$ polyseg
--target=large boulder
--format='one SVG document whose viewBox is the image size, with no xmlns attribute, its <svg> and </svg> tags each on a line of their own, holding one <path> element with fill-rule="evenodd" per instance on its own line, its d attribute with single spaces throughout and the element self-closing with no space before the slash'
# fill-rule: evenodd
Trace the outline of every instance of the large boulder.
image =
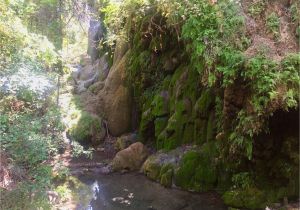
<svg viewBox="0 0 300 210">
<path fill-rule="evenodd" d="M 85 144 L 90 143 L 94 144 L 95 145 L 99 144 L 104 140 L 106 133 L 106 131 L 103 125 L 103 122 L 101 118 L 93 114 L 83 111 L 78 119 L 73 122 L 68 131 L 68 135 L 74 140 L 78 141 Z"/>
<path fill-rule="evenodd" d="M 147 177 L 151 179 L 159 182 L 163 185 L 167 187 L 168 187 L 172 186 L 173 182 L 174 170 L 179 167 L 179 164 L 181 160 L 184 153 L 190 149 L 191 148 L 183 147 L 178 147 L 177 149 L 167 152 L 163 152 L 162 150 L 148 157 L 146 161 L 144 163 L 142 167 L 142 171 Z"/>
<path fill-rule="evenodd" d="M 123 170 L 136 170 L 140 169 L 140 168 L 147 157 L 149 153 L 148 152 L 147 148 L 141 143 L 140 142 L 136 142 L 125 149 L 117 153 L 112 162 L 112 167 L 114 171 Z"/>
<path fill-rule="evenodd" d="M 125 133 L 130 130 L 131 126 L 132 100 L 132 96 L 131 92 L 126 83 L 126 62 L 129 52 L 125 53 L 127 48 L 123 46 L 117 46 L 115 54 L 114 64 L 110 70 L 103 89 L 98 94 L 100 103 L 100 107 L 101 111 L 104 115 L 107 120 L 108 128 L 110 132 L 113 136 L 119 136 Z"/>
</svg>

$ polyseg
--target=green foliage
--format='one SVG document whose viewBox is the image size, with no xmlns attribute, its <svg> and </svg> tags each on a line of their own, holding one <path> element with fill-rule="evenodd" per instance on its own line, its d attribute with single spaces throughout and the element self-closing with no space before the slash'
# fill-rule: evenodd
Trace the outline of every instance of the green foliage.
<svg viewBox="0 0 300 210">
<path fill-rule="evenodd" d="M 230 140 L 232 140 L 231 150 L 232 154 L 236 154 L 240 150 L 237 148 L 242 148 L 249 160 L 252 158 L 252 143 L 254 136 L 260 133 L 266 128 L 266 118 L 271 115 L 276 109 L 271 105 L 280 101 L 281 101 L 280 107 L 287 110 L 298 106 L 299 100 L 296 93 L 299 91 L 299 71 L 296 70 L 299 65 L 299 54 L 291 54 L 286 56 L 280 64 L 267 58 L 262 55 L 249 59 L 245 65 L 245 71 L 241 72 L 242 78 L 251 85 L 251 93 L 250 102 L 252 107 L 251 111 L 242 109 L 238 114 L 234 124 L 234 129 L 230 136 Z M 278 91 L 278 86 L 283 86 L 287 88 L 283 91 Z"/>
<path fill-rule="evenodd" d="M 82 142 L 86 142 L 91 140 L 93 134 L 101 132 L 101 121 L 98 117 L 92 116 L 92 115 L 88 113 L 83 111 L 77 119 L 78 119 L 76 123 L 71 127 L 69 132 L 71 137 L 72 138 L 77 141 Z"/>
<path fill-rule="evenodd" d="M 243 8 L 238 2 L 222 0 L 213 3 L 207 0 L 202 1 L 192 0 L 185 1 L 173 0 L 132 1 L 128 0 L 123 3 L 112 4 L 105 9 L 107 24 L 114 40 L 119 36 L 125 37 L 128 41 L 130 49 L 127 72 L 128 79 L 133 88 L 135 98 L 138 104 L 138 108 L 141 112 L 140 135 L 156 142 L 157 148 L 169 150 L 181 145 L 195 142 L 204 147 L 201 151 L 188 152 L 184 156 L 179 168 L 174 170 L 166 170 L 165 177 L 160 172 L 160 168 L 156 168 L 153 177 L 168 187 L 174 172 L 176 185 L 186 189 L 199 191 L 213 189 L 217 183 L 224 186 L 224 191 L 232 187 L 223 197 L 230 206 L 256 208 L 267 202 L 272 202 L 286 194 L 277 195 L 270 199 L 266 193 L 254 185 L 256 176 L 259 172 L 252 169 L 256 153 L 254 143 L 258 135 L 268 131 L 268 119 L 278 110 L 290 110 L 298 107 L 299 103 L 299 54 L 286 55 L 281 61 L 273 59 L 265 51 L 264 46 L 259 46 L 259 50 L 250 55 L 246 51 L 250 46 L 252 40 L 246 34 L 244 13 L 248 13 L 257 20 L 264 17 L 270 3 L 264 0 L 258 0 L 243 2 Z M 278 38 L 280 26 L 280 19 L 274 12 L 265 18 L 267 30 Z M 164 63 L 170 52 L 179 55 L 173 59 L 179 61 L 178 66 L 170 72 L 165 71 Z M 278 171 L 285 176 L 284 180 L 293 180 L 291 176 L 293 167 L 278 160 Z M 222 147 L 214 148 L 206 147 L 207 143 L 215 143 L 216 130 L 222 142 Z M 294 3 L 290 9 L 292 22 L 297 20 L 298 4 Z M 168 104 L 166 109 L 163 98 L 159 95 L 161 91 L 166 91 L 168 95 Z M 241 87 L 241 93 L 236 94 L 229 92 Z M 219 158 L 216 153 L 225 151 Z M 216 161 L 224 165 L 216 165 Z M 127 11 L 120 11 L 122 7 Z M 248 7 L 248 11 L 243 10 Z M 272 171 L 272 175 L 277 173 Z"/>
<path fill-rule="evenodd" d="M 250 187 L 251 186 L 253 186 L 253 180 L 249 173 L 250 172 L 243 172 L 233 175 L 232 179 L 232 183 L 233 182 L 235 187 L 243 189 L 246 189 Z"/>
<path fill-rule="evenodd" d="M 208 81 L 204 80 L 204 84 L 209 84 L 210 86 L 214 84 L 215 79 L 210 79 L 215 77 L 213 72 L 215 63 L 220 59 L 219 56 L 223 54 L 225 49 L 239 46 L 242 41 L 240 37 L 243 37 L 244 27 L 244 21 L 243 17 L 238 15 L 240 8 L 237 4 L 225 1 L 219 1 L 218 6 L 210 4 L 208 1 L 197 1 L 188 6 L 183 15 L 187 18 L 182 28 L 182 37 L 188 41 L 187 45 L 187 50 L 191 55 L 191 61 L 193 65 L 199 73 L 210 75 Z M 204 65 L 207 72 L 203 72 L 202 64 L 199 59 L 204 61 Z"/>
<path fill-rule="evenodd" d="M 35 106 L 30 106 L 24 101 L 17 97 L 7 96 L 0 100 L 1 108 L 0 113 L 0 139 L 1 151 L 5 151 L 11 159 L 14 170 L 21 177 L 18 187 L 11 191 L 3 194 L 5 201 L 0 203 L 6 209 L 18 209 L 23 208 L 31 209 L 44 206 L 48 207 L 48 201 L 44 191 L 50 187 L 51 181 L 51 166 L 44 165 L 44 161 L 48 160 L 49 156 L 55 155 L 63 149 L 63 140 L 61 134 L 63 127 L 60 121 L 60 114 L 57 109 L 50 108 L 46 111 L 42 109 L 36 109 Z M 34 192 L 35 196 L 30 194 Z"/>
<path fill-rule="evenodd" d="M 226 87 L 233 84 L 239 77 L 241 69 L 242 68 L 244 64 L 246 59 L 240 51 L 232 49 L 233 48 L 224 48 L 222 52 L 220 59 L 220 64 L 217 66 L 216 70 L 222 74 L 222 84 L 225 88 Z"/>
<path fill-rule="evenodd" d="M 295 2 L 291 5 L 290 10 L 290 12 L 292 21 L 297 23 L 297 21 L 299 25 L 300 19 L 300 6 L 299 2 Z"/>
<path fill-rule="evenodd" d="M 46 67 L 50 67 L 58 62 L 58 56 L 56 52 L 52 43 L 48 41 L 47 37 L 46 37 L 32 33 L 29 33 L 26 27 L 16 13 L 20 10 L 15 11 L 13 6 L 19 5 L 19 3 L 15 5 L 15 4 L 12 5 L 1 2 L 0 5 L 1 14 L 0 21 L 0 67 L 5 67 L 9 64 L 11 64 L 16 57 L 26 57 L 32 60 L 36 60 L 42 62 Z"/>
<path fill-rule="evenodd" d="M 267 15 L 266 24 L 267 28 L 269 32 L 270 32 L 276 37 L 280 36 L 279 35 L 280 19 L 274 12 L 272 13 L 268 16 Z"/>
<path fill-rule="evenodd" d="M 256 16 L 261 14 L 264 10 L 266 5 L 266 1 L 264 0 L 255 0 L 250 6 L 248 10 L 248 11 L 251 15 L 255 17 Z"/>
</svg>

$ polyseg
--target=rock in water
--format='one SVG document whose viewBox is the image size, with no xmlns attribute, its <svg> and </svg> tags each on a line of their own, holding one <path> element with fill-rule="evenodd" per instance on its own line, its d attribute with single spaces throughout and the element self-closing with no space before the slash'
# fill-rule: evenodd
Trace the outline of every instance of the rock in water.
<svg viewBox="0 0 300 210">
<path fill-rule="evenodd" d="M 147 149 L 142 143 L 138 142 L 136 142 L 125 149 L 117 153 L 112 162 L 112 167 L 114 171 L 119 171 L 123 169 L 132 170 L 136 170 L 140 169 L 141 166 L 148 155 L 149 154 Z"/>
</svg>

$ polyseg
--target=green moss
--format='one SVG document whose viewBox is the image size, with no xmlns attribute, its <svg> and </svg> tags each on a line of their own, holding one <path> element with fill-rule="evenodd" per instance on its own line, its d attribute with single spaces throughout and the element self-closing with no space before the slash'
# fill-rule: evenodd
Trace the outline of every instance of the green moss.
<svg viewBox="0 0 300 210">
<path fill-rule="evenodd" d="M 161 166 L 156 160 L 155 162 L 155 157 L 151 156 L 153 157 L 148 158 L 148 159 L 145 163 L 143 167 L 143 170 L 147 177 L 148 177 L 153 180 L 158 180 L 160 178 Z"/>
<path fill-rule="evenodd" d="M 102 132 L 101 131 L 101 122 L 100 118 L 97 117 L 90 114 L 86 112 L 81 112 L 81 115 L 76 123 L 73 124 L 69 130 L 70 137 L 77 141 L 84 142 L 90 141 L 93 135 L 93 134 Z"/>
<path fill-rule="evenodd" d="M 268 16 L 266 22 L 267 20 L 266 24 L 268 31 L 272 33 L 275 37 L 278 37 L 279 36 L 280 20 L 280 19 L 274 12 L 272 13 Z"/>
<path fill-rule="evenodd" d="M 172 77 L 170 83 L 170 87 L 172 87 L 170 88 L 175 87 L 176 83 L 180 80 L 179 79 L 184 72 L 186 71 L 186 67 L 183 65 L 182 65 L 178 67 Z"/>
<path fill-rule="evenodd" d="M 198 152 L 194 151 L 189 151 L 191 152 L 187 152 L 183 157 L 182 162 L 180 167 L 175 173 L 175 184 L 180 187 L 184 189 L 190 189 L 192 184 L 191 181 L 195 173 L 195 169 L 198 165 L 200 157 L 200 155 Z"/>
<path fill-rule="evenodd" d="M 171 170 L 173 170 L 173 165 L 171 164 L 164 164 L 161 169 L 160 172 L 160 176 L 159 174 L 160 177 L 168 171 Z"/>
<path fill-rule="evenodd" d="M 183 81 L 184 85 L 183 90 L 183 96 L 190 99 L 191 103 L 194 104 L 195 104 L 197 99 L 199 96 L 199 89 L 201 88 L 200 84 L 200 77 L 198 72 L 191 69 L 189 69 L 188 73 L 188 77 L 186 81 Z"/>
<path fill-rule="evenodd" d="M 163 140 L 163 149 L 170 150 L 175 148 L 183 143 L 183 138 L 184 126 L 186 123 L 188 119 L 188 117 L 185 113 L 185 105 L 183 101 L 178 101 L 175 106 L 176 108 L 175 113 L 169 118 L 167 128 L 166 126 L 165 133 L 160 137 L 164 137 L 164 139 L 160 138 L 159 141 Z"/>
<path fill-rule="evenodd" d="M 167 134 L 166 130 L 163 130 L 158 136 L 157 138 L 156 136 L 156 148 L 158 149 L 162 149 L 164 148 L 164 144 L 167 138 Z"/>
<path fill-rule="evenodd" d="M 171 82 L 172 77 L 169 75 L 167 76 L 166 76 L 162 83 L 162 90 L 167 90 L 168 89 Z"/>
<path fill-rule="evenodd" d="M 197 151 L 190 151 L 186 153 L 183 157 L 182 161 L 179 168 L 175 174 L 175 184 L 180 187 L 184 189 L 191 189 L 199 192 L 208 190 L 213 189 L 217 182 L 217 173 L 215 164 L 213 160 L 216 156 L 216 148 L 214 143 L 206 143 L 201 149 Z"/>
<path fill-rule="evenodd" d="M 207 132 L 207 120 L 203 119 L 195 119 L 194 130 L 194 142 L 199 145 L 204 144 L 202 143 L 206 142 Z"/>
<path fill-rule="evenodd" d="M 195 169 L 194 182 L 194 188 L 198 191 L 206 191 L 214 188 L 215 185 L 217 181 L 217 172 L 216 167 L 214 161 L 214 159 L 217 155 L 217 150 L 215 142 L 210 142 L 203 145 L 200 152 L 201 157 L 199 160 L 199 164 L 197 168 Z"/>
<path fill-rule="evenodd" d="M 222 197 L 226 205 L 235 207 L 240 208 L 245 208 L 254 209 L 263 208 L 267 205 L 266 198 L 266 194 L 262 191 L 256 188 L 249 188 L 244 190 L 238 189 L 225 192 L 223 196 Z"/>
<path fill-rule="evenodd" d="M 209 89 L 205 89 L 201 94 L 201 96 L 197 101 L 194 108 L 198 116 L 202 117 L 203 118 L 207 118 L 209 114 L 209 110 L 210 110 L 214 102 L 214 96 L 211 90 Z"/>
<path fill-rule="evenodd" d="M 163 116 L 167 114 L 168 114 L 169 110 L 168 101 L 162 94 L 157 94 L 154 98 L 151 104 L 152 110 L 153 115 L 159 117 L 159 116 Z"/>
<path fill-rule="evenodd" d="M 171 169 L 170 169 L 163 174 L 162 175 L 160 181 L 161 184 L 166 187 L 171 187 L 172 185 L 173 170 Z"/>
<path fill-rule="evenodd" d="M 154 117 L 151 112 L 151 109 L 149 109 L 145 111 L 142 114 L 140 123 L 139 128 L 139 134 L 140 140 L 144 142 L 144 141 L 148 140 L 146 138 L 146 134 L 154 119 Z"/>
<path fill-rule="evenodd" d="M 207 129 L 206 135 L 207 135 L 206 139 L 207 143 L 209 141 L 211 141 L 215 139 L 215 127 L 214 112 L 210 112 L 209 117 L 207 123 L 207 127 L 206 131 Z"/>
<path fill-rule="evenodd" d="M 248 11 L 252 16 L 256 16 L 262 13 L 265 8 L 266 4 L 265 0 L 259 0 L 254 2 L 253 2 L 251 6 L 250 4 Z"/>
<path fill-rule="evenodd" d="M 162 131 L 164 130 L 167 125 L 168 121 L 168 118 L 166 117 L 162 117 L 164 118 L 156 118 L 154 122 L 155 126 L 155 137 L 157 138 Z"/>
<path fill-rule="evenodd" d="M 193 142 L 194 138 L 194 124 L 192 123 L 187 123 L 184 128 L 183 137 L 183 141 L 182 141 L 184 144 Z"/>
</svg>

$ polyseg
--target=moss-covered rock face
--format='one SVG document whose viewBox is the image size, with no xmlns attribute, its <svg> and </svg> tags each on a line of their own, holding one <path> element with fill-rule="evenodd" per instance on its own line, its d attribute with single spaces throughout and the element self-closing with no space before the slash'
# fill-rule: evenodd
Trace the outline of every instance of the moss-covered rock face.
<svg viewBox="0 0 300 210">
<path fill-rule="evenodd" d="M 188 152 L 184 155 L 179 167 L 175 172 L 175 184 L 180 187 L 184 189 L 193 190 L 201 192 L 202 191 L 206 191 L 214 188 L 217 182 L 217 175 L 216 164 L 214 163 L 214 159 L 216 156 L 216 145 L 213 143 L 208 143 L 204 145 L 203 144 L 202 148 Z"/>
<path fill-rule="evenodd" d="M 162 172 L 163 168 L 161 171 L 160 182 L 163 186 L 167 187 L 171 187 L 172 186 L 173 170 L 174 169 L 170 168 L 168 170 L 163 173 Z"/>
<path fill-rule="evenodd" d="M 174 170 L 179 167 L 179 162 L 181 161 L 182 155 L 182 154 L 191 149 L 192 148 L 188 148 L 180 147 L 179 148 L 167 152 L 163 152 L 162 150 L 155 154 L 150 156 L 145 162 L 143 165 L 142 170 L 145 175 L 151 179 L 156 181 L 160 183 L 164 186 L 167 187 L 171 187 L 173 184 L 174 174 Z"/>
<path fill-rule="evenodd" d="M 236 189 L 238 190 L 227 191 L 222 197 L 226 205 L 227 205 L 239 208 L 246 208 L 253 209 L 264 208 L 268 202 L 267 201 L 266 193 L 255 188 L 247 188 L 249 189 L 242 190 Z"/>
<path fill-rule="evenodd" d="M 284 192 L 266 199 L 273 202 L 286 196 L 291 197 L 296 196 L 300 193 L 294 188 L 298 183 L 295 178 L 299 176 L 299 152 L 292 149 L 300 146 L 291 138 L 299 138 L 298 128 L 293 128 L 297 133 L 282 135 L 290 129 L 276 124 L 269 135 L 261 137 L 264 128 L 271 128 L 267 122 L 272 115 L 276 114 L 276 110 L 290 110 L 294 107 L 298 107 L 299 101 L 295 95 L 299 89 L 299 72 L 295 70 L 299 65 L 299 54 L 285 55 L 280 55 L 283 59 L 279 62 L 272 60 L 269 55 L 262 52 L 244 55 L 243 51 L 251 45 L 253 49 L 260 48 L 259 43 L 253 40 L 248 43 L 249 37 L 244 36 L 247 43 L 239 43 L 235 46 L 226 45 L 214 55 L 207 51 L 214 50 L 201 45 L 207 39 L 206 34 L 201 41 L 197 41 L 200 35 L 199 31 L 194 31 L 194 20 L 204 27 L 208 31 L 219 29 L 219 14 L 228 15 L 221 9 L 222 3 L 207 7 L 206 1 L 196 2 L 202 12 L 212 18 L 212 29 L 210 24 L 202 24 L 203 18 L 192 17 L 192 21 L 187 21 L 181 32 L 190 38 L 184 43 L 178 40 L 176 36 L 177 29 L 168 24 L 165 16 L 161 14 L 161 10 L 154 7 L 142 17 L 130 20 L 129 40 L 131 51 L 128 57 L 127 79 L 132 86 L 133 93 L 139 114 L 139 135 L 142 140 L 156 146 L 157 149 L 168 153 L 183 145 L 198 145 L 198 149 L 185 153 L 183 158 L 171 168 L 163 169 L 168 163 L 156 157 L 150 158 L 144 166 L 145 173 L 151 178 L 167 186 L 174 184 L 185 189 L 197 191 L 204 191 L 217 188 L 221 193 L 225 193 L 224 198 L 234 206 L 254 208 L 264 203 L 260 202 L 265 195 L 262 189 L 267 188 L 275 192 L 279 192 L 283 186 L 287 188 Z M 249 172 L 251 181 L 260 185 L 251 185 L 247 188 L 231 188 L 235 185 L 233 177 L 239 175 L 242 171 Z M 234 202 L 242 202 L 244 196 L 250 197 L 254 192 L 253 200 L 247 197 L 241 205 Z M 241 193 L 240 197 L 229 192 L 232 189 Z M 164 29 L 163 33 L 154 25 L 153 21 Z M 284 128 L 280 134 L 273 131 L 278 128 Z M 204 49 L 203 55 L 196 54 L 200 49 Z M 210 41 L 220 40 L 223 34 L 221 36 Z M 287 117 L 286 112 L 280 120 Z M 192 42 L 195 46 L 187 44 Z M 250 6 L 245 2 L 245 7 Z"/>
<path fill-rule="evenodd" d="M 91 143 L 98 144 L 104 139 L 106 132 L 102 124 L 102 119 L 99 117 L 91 114 L 87 112 L 83 111 L 80 115 L 77 121 L 73 123 L 73 124 L 69 129 L 68 133 L 72 139 L 84 143 Z"/>
<path fill-rule="evenodd" d="M 153 180 L 157 180 L 160 174 L 161 167 L 162 167 L 160 163 L 156 158 L 155 156 L 150 156 L 145 162 L 142 169 L 145 175 L 151 179 Z"/>
</svg>

